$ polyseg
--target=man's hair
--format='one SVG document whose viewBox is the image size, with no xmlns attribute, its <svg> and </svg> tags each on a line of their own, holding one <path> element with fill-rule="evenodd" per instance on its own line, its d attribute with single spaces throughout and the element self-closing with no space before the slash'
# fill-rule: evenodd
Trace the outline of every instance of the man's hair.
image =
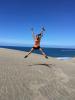
<svg viewBox="0 0 75 100">
<path fill-rule="evenodd" d="M 41 36 L 41 34 L 39 34 L 35 35 L 38 36 L 39 39 Z"/>
<path fill-rule="evenodd" d="M 39 39 L 43 36 L 40 34 L 35 35 L 38 36 Z"/>
<path fill-rule="evenodd" d="M 35 35 L 39 37 L 42 35 L 40 34 Z"/>
</svg>

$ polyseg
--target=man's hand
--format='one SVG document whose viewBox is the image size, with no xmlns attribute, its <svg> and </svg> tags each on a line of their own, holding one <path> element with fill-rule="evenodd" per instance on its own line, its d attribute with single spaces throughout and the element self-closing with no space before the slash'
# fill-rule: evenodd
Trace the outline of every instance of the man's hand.
<svg viewBox="0 0 75 100">
<path fill-rule="evenodd" d="M 46 28 L 42 27 L 42 31 L 45 31 L 45 29 Z"/>
</svg>

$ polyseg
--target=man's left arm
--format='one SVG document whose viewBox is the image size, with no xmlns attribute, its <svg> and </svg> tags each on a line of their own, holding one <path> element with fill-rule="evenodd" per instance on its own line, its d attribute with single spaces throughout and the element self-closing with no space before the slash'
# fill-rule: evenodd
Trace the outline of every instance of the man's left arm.
<svg viewBox="0 0 75 100">
<path fill-rule="evenodd" d="M 42 29 L 40 33 L 40 37 L 41 39 L 45 30 L 45 28 L 43 26 Z"/>
</svg>

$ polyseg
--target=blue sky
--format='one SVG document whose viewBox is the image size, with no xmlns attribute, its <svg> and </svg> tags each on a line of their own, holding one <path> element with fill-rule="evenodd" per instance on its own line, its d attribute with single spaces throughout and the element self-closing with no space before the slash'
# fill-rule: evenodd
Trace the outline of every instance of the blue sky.
<svg viewBox="0 0 75 100">
<path fill-rule="evenodd" d="M 19 45 L 23 46 L 28 45 L 32 45 L 34 43 L 31 32 L 31 27 L 34 27 L 34 31 L 35 33 L 39 33 L 42 25 L 46 28 L 46 32 L 45 32 L 41 42 L 41 45 L 56 46 L 63 46 L 67 47 L 70 46 L 75 47 L 75 0 L 0 0 L 0 45 Z"/>
</svg>

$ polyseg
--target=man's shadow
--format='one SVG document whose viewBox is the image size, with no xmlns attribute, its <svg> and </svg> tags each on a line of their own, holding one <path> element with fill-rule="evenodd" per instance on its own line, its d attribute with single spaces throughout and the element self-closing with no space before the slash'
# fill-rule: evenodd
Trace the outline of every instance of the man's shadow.
<svg viewBox="0 0 75 100">
<path fill-rule="evenodd" d="M 45 66 L 49 68 L 53 67 L 51 66 L 56 66 L 54 64 L 50 64 L 42 63 L 35 63 L 37 64 L 32 64 L 27 66 L 32 66 L 36 65 L 36 66 L 40 65 Z"/>
</svg>

